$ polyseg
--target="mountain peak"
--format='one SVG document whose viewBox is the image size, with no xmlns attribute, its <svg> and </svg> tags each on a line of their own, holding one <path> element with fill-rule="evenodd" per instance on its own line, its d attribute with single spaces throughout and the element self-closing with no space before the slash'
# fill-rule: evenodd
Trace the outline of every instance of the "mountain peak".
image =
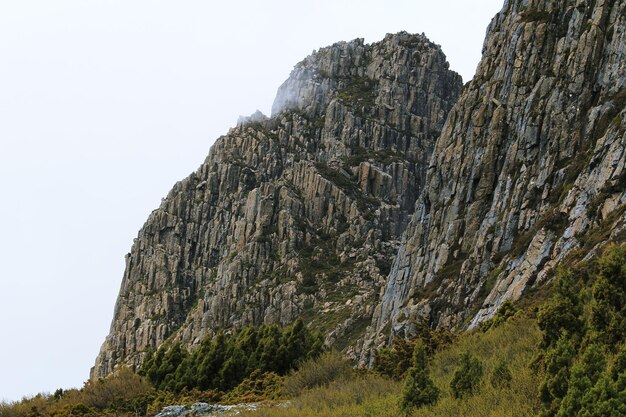
<svg viewBox="0 0 626 417">
<path fill-rule="evenodd" d="M 91 377 L 105 376 L 121 365 L 139 366 L 148 348 L 154 349 L 170 339 L 192 346 L 219 329 L 271 323 L 287 325 L 298 317 L 305 318 L 310 327 L 323 331 L 329 344 L 358 356 L 358 342 L 374 312 L 372 307 L 379 293 L 423 182 L 435 139 L 443 127 L 445 117 L 461 90 L 461 78 L 449 69 L 443 52 L 420 35 L 401 33 L 366 46 L 361 38 L 320 49 L 296 65 L 287 81 L 279 88 L 270 119 L 258 112 L 239 120 L 237 126 L 215 142 L 204 164 L 186 179 L 176 184 L 160 207 L 151 214 L 130 251 L 110 333 L 102 348 Z"/>
</svg>

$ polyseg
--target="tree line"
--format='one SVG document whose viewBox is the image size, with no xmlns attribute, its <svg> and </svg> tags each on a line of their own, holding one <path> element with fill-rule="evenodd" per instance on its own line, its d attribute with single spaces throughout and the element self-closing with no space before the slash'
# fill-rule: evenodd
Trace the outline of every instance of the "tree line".
<svg viewBox="0 0 626 417">
<path fill-rule="evenodd" d="M 156 352 L 148 351 L 138 374 L 146 377 L 156 389 L 180 392 L 185 389 L 215 390 L 224 392 L 232 389 L 255 371 L 268 372 L 285 375 L 303 361 L 315 358 L 324 350 L 322 334 L 308 330 L 302 320 L 298 319 L 290 326 L 282 328 L 274 324 L 255 327 L 247 327 L 235 333 L 230 334 L 219 330 L 215 335 L 206 337 L 197 348 L 189 352 L 178 342 L 170 344 L 163 344 Z"/>
</svg>

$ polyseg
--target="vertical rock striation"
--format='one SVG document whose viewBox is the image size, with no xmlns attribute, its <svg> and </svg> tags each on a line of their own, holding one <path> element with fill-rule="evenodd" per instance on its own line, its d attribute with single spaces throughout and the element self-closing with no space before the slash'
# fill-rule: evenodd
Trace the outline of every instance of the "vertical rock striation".
<svg viewBox="0 0 626 417">
<path fill-rule="evenodd" d="M 578 0 L 509 0 L 490 24 L 477 73 L 451 111 L 436 145 L 428 168 L 426 182 L 403 240 L 368 332 L 362 362 L 369 362 L 368 351 L 396 336 L 412 333 L 411 319 L 426 319 L 432 326 L 471 327 L 491 316 L 505 299 L 518 299 L 526 289 L 545 283 L 554 265 L 575 249 L 592 250 L 599 242 L 625 239 L 626 165 L 626 0 Z"/>
<path fill-rule="evenodd" d="M 92 369 L 91 378 L 107 376 L 117 365 L 139 366 L 146 348 L 155 348 L 170 338 L 180 340 L 190 347 L 218 329 L 265 323 L 287 324 L 299 316 L 306 317 L 312 327 L 325 331 L 328 343 L 358 354 L 352 347 L 370 323 L 374 307 L 402 235 L 415 208 L 415 202 L 423 186 L 430 157 L 446 117 L 462 89 L 460 76 L 450 70 L 442 51 L 423 36 L 400 33 L 368 46 L 360 39 L 321 49 L 299 63 L 279 90 L 269 119 L 259 113 L 240 121 L 229 133 L 216 141 L 201 168 L 176 185 L 144 224 L 129 254 L 111 328 Z"/>
</svg>

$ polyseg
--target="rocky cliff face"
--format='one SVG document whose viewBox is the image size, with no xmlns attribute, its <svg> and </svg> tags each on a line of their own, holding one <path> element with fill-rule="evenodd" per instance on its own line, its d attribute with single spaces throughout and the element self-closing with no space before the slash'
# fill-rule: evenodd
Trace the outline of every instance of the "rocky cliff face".
<svg viewBox="0 0 626 417">
<path fill-rule="evenodd" d="M 626 0 L 508 0 L 490 25 L 476 77 L 461 90 L 460 78 L 450 71 L 441 50 L 422 36 L 395 34 L 369 46 L 358 40 L 321 49 L 297 65 L 278 93 L 271 118 L 255 113 L 215 143 L 204 165 L 176 186 L 144 225 L 129 255 L 112 326 L 91 375 L 104 377 L 120 364 L 138 366 L 145 350 L 174 337 L 192 346 L 215 329 L 270 322 L 289 323 L 299 315 L 328 335 L 327 342 L 368 363 L 373 349 L 413 331 L 413 320 L 424 320 L 434 327 L 469 328 L 492 316 L 505 299 L 513 300 L 549 281 L 556 264 L 572 255 L 592 253 L 608 241 L 626 241 Z"/>
<path fill-rule="evenodd" d="M 577 249 L 587 251 L 604 242 L 625 239 L 626 173 L 625 167 L 626 121 L 626 0 L 575 1 L 509 0 L 490 24 L 478 72 L 450 113 L 427 170 L 427 180 L 393 265 L 368 333 L 362 361 L 369 361 L 368 349 L 388 341 L 396 335 L 411 334 L 411 319 L 426 319 L 432 326 L 471 327 L 491 316 L 505 299 L 517 299 L 526 291 L 547 281 L 555 264 Z"/>
<path fill-rule="evenodd" d="M 288 80 L 280 87 L 270 118 L 257 113 L 217 140 L 201 168 L 177 185 L 149 217 L 126 259 L 126 268 L 110 331 L 92 370 L 92 377 L 106 376 L 118 365 L 139 366 L 147 347 L 155 348 L 171 337 L 192 346 L 217 329 L 272 322 L 286 324 L 301 316 L 328 335 L 327 342 L 341 348 L 353 346 L 369 324 L 392 260 L 424 184 L 428 164 L 447 115 L 462 89 L 460 77 L 449 69 L 441 49 L 422 36 L 401 33 L 367 46 L 360 39 L 321 49 L 297 65 Z"/>
</svg>

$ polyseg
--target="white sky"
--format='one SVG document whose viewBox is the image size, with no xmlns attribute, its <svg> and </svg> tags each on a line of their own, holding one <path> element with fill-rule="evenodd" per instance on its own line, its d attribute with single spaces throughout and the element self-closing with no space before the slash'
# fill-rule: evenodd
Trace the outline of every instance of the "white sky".
<svg viewBox="0 0 626 417">
<path fill-rule="evenodd" d="M 16 400 L 25 395 L 82 385 L 108 331 L 124 267 L 124 256 L 145 219 L 176 182 L 199 167 L 214 140 L 234 125 L 239 115 L 248 115 L 259 109 L 268 115 L 276 91 L 294 65 L 313 50 L 337 41 L 364 37 L 367 43 L 381 40 L 385 34 L 402 30 L 424 34 L 442 46 L 453 68 L 469 81 L 479 60 L 486 27 L 504 0 L 403 0 L 375 1 L 322 0 L 307 2 L 284 1 L 118 0 L 0 0 L 0 400 Z"/>
</svg>

